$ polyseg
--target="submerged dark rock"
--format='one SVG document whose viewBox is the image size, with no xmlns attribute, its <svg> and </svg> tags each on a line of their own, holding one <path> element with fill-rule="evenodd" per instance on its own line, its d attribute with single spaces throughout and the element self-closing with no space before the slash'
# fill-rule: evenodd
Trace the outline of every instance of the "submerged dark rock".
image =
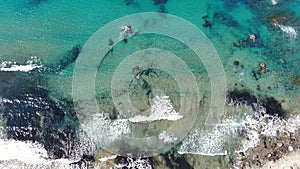
<svg viewBox="0 0 300 169">
<path fill-rule="evenodd" d="M 77 167 L 84 168 L 92 168 L 93 166 L 94 161 L 95 163 L 95 159 L 94 155 L 90 155 L 84 154 L 79 161 L 72 163 L 71 162 L 71 166 L 76 166 L 77 169 Z"/>
<path fill-rule="evenodd" d="M 166 4 L 168 0 L 153 0 L 154 5 L 159 5 L 159 12 L 162 13 L 167 13 L 167 11 L 165 5 Z"/>
<path fill-rule="evenodd" d="M 252 107 L 254 111 L 258 111 L 256 110 L 257 108 L 258 107 L 254 106 L 258 104 L 263 106 L 266 110 L 266 112 L 265 113 L 270 115 L 275 116 L 282 118 L 284 118 L 286 117 L 286 113 L 283 109 L 279 101 L 272 97 L 259 97 L 254 95 L 249 92 L 244 90 L 242 91 L 235 90 L 230 92 L 229 92 L 227 96 L 227 99 L 229 103 L 232 102 L 235 104 L 244 104 L 248 105 Z"/>
<path fill-rule="evenodd" d="M 235 60 L 233 63 L 233 65 L 237 66 L 241 63 L 240 62 Z"/>
<path fill-rule="evenodd" d="M 271 97 L 268 97 L 263 100 L 263 105 L 266 109 L 266 113 L 273 116 L 277 116 L 281 118 L 285 118 L 286 116 L 286 114 L 281 105 L 280 102 L 278 102 L 275 98 Z"/>
<path fill-rule="evenodd" d="M 48 153 L 50 158 L 61 158 L 70 156 L 73 147 L 72 146 L 75 140 L 75 134 L 76 122 L 69 124 L 65 121 L 67 114 L 64 109 L 60 104 L 50 99 L 48 95 L 48 91 L 40 87 L 40 83 L 38 82 L 42 77 L 32 74 L 21 72 L 0 72 L 0 85 L 2 86 L 0 96 L 1 100 L 0 105 L 0 115 L 5 118 L 6 122 L 5 127 L 7 131 L 7 137 L 13 139 L 24 141 L 36 141 L 43 144 Z M 67 107 L 73 107 L 70 103 Z M 71 120 L 76 121 L 76 117 Z M 71 108 L 68 109 L 71 111 Z"/>
<path fill-rule="evenodd" d="M 46 1 L 48 0 L 31 0 L 28 2 L 30 5 L 34 5 L 37 6 L 41 4 Z"/>
<path fill-rule="evenodd" d="M 252 71 L 252 74 L 256 81 L 258 80 L 257 72 L 256 71 Z"/>
<path fill-rule="evenodd" d="M 184 155 L 176 154 L 172 153 L 174 152 L 170 152 L 168 153 L 163 155 L 164 159 L 166 162 L 166 166 L 170 168 L 171 169 L 176 168 L 193 169 L 193 166 L 190 165 L 185 158 Z"/>
<path fill-rule="evenodd" d="M 211 28 L 212 27 L 212 23 L 208 20 L 205 20 L 204 25 L 203 23 L 203 27 L 206 27 Z"/>
<path fill-rule="evenodd" d="M 81 46 L 77 45 L 78 46 L 74 46 L 70 51 L 68 51 L 67 55 L 63 57 L 64 58 L 60 61 L 59 65 L 59 69 L 63 69 L 67 67 L 67 66 L 71 64 L 76 60 L 79 55 L 81 50 Z"/>
<path fill-rule="evenodd" d="M 245 1 L 243 0 L 223 0 L 224 4 L 224 7 L 230 9 L 232 9 L 238 5 L 238 3 L 242 3 Z"/>
<path fill-rule="evenodd" d="M 144 168 L 155 168 L 154 164 L 155 164 L 153 157 L 147 157 L 136 159 L 138 158 L 127 157 L 121 156 L 117 156 L 114 161 L 115 164 L 120 165 L 125 167 L 123 167 L 124 169 L 139 168 L 137 167 Z"/>
<path fill-rule="evenodd" d="M 154 5 L 165 4 L 166 4 L 168 0 L 153 0 L 154 4 Z"/>
<path fill-rule="evenodd" d="M 128 5 L 129 5 L 133 4 L 133 0 L 125 0 L 125 4 Z"/>
<path fill-rule="evenodd" d="M 251 35 L 255 35 L 255 39 L 252 39 L 248 37 L 244 39 L 241 39 L 236 42 L 233 43 L 233 46 L 239 48 L 264 48 L 266 47 L 262 41 L 260 35 L 258 34 L 253 34 Z"/>
<path fill-rule="evenodd" d="M 235 103 L 243 103 L 247 105 L 251 105 L 251 107 L 253 103 L 257 103 L 257 99 L 258 100 L 256 96 L 247 91 L 241 91 L 236 90 L 229 92 L 227 96 L 228 100 L 229 101 L 233 101 Z"/>
<path fill-rule="evenodd" d="M 227 26 L 234 27 L 238 27 L 239 25 L 239 24 L 230 14 L 223 12 L 215 12 L 213 15 L 214 19 L 219 22 Z"/>
</svg>

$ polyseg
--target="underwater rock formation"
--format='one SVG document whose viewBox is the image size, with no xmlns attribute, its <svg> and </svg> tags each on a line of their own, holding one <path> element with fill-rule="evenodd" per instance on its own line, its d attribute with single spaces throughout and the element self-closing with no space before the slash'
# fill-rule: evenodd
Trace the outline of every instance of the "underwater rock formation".
<svg viewBox="0 0 300 169">
<path fill-rule="evenodd" d="M 7 120 L 5 126 L 7 133 L 7 137 L 13 139 L 24 141 L 36 141 L 43 144 L 49 155 L 49 157 L 55 159 L 70 156 L 72 149 L 72 145 L 75 140 L 75 126 L 70 125 L 65 122 L 66 114 L 67 114 L 60 105 L 49 98 L 48 91 L 40 87 L 38 82 L 41 77 L 27 73 L 21 72 L 0 72 L 0 82 L 2 86 L 1 90 L 0 115 Z M 66 105 L 71 107 L 73 105 Z M 75 118 L 71 120 L 77 120 Z"/>
<path fill-rule="evenodd" d="M 239 25 L 239 24 L 230 14 L 223 12 L 216 12 L 213 14 L 213 18 L 218 22 L 220 22 L 220 23 L 230 27 L 238 27 Z"/>
<path fill-rule="evenodd" d="M 275 98 L 271 97 L 268 97 L 263 100 L 263 104 L 262 104 L 266 109 L 266 113 L 273 116 L 280 116 L 278 117 L 283 118 L 287 115 L 286 114 L 281 105 Z"/>
<path fill-rule="evenodd" d="M 153 0 L 154 4 L 154 5 L 165 4 L 166 4 L 168 0 Z"/>
<path fill-rule="evenodd" d="M 256 111 L 256 105 L 262 105 L 266 110 L 266 112 L 265 113 L 270 115 L 279 117 L 280 118 L 285 118 L 286 114 L 281 105 L 275 98 L 266 96 L 267 97 L 261 97 L 251 94 L 251 92 L 244 90 L 242 91 L 236 90 L 229 92 L 227 96 L 227 99 L 229 103 L 238 104 L 245 104 L 252 107 L 253 110 Z"/>
<path fill-rule="evenodd" d="M 79 55 L 81 50 L 81 46 L 78 45 L 74 47 L 69 51 L 68 51 L 67 55 L 63 57 L 64 58 L 60 61 L 59 68 L 60 70 L 65 68 L 69 65 L 73 63 L 77 58 Z"/>
<path fill-rule="evenodd" d="M 165 3 L 166 4 L 168 0 L 153 0 L 154 4 L 155 5 L 159 5 L 160 6 L 159 10 L 160 8 L 159 12 L 164 13 L 166 13 L 167 12 L 165 7 Z"/>
<path fill-rule="evenodd" d="M 185 155 L 175 154 L 172 152 L 170 152 L 165 154 L 164 153 L 163 157 L 166 163 L 166 166 L 170 168 L 170 169 L 175 168 L 194 169 L 193 168 L 187 161 L 184 156 Z"/>
<path fill-rule="evenodd" d="M 85 168 L 93 168 L 95 160 L 95 157 L 92 155 L 83 155 L 79 161 L 72 163 L 71 162 L 71 166 L 75 166 L 76 168 L 78 167 L 82 168 L 80 167 Z"/>
<path fill-rule="evenodd" d="M 232 9 L 238 5 L 238 3 L 243 3 L 244 0 L 223 0 L 224 4 L 224 7 L 230 9 Z"/>
<path fill-rule="evenodd" d="M 34 5 L 37 6 L 41 4 L 46 1 L 48 0 L 31 0 L 28 2 L 30 5 Z"/>
</svg>

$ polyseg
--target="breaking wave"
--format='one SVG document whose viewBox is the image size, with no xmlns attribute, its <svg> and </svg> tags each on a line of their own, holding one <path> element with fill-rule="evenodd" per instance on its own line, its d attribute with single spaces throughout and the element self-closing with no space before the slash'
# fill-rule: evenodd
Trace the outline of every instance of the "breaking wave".
<svg viewBox="0 0 300 169">
<path fill-rule="evenodd" d="M 0 65 L 0 71 L 7 71 L 11 72 L 15 71 L 28 72 L 34 69 L 40 68 L 43 67 L 40 60 L 35 56 L 33 56 L 25 63 L 27 64 L 20 65 L 15 62 L 9 61 L 2 61 Z"/>
<path fill-rule="evenodd" d="M 199 128 L 189 134 L 183 141 L 178 151 L 181 154 L 194 154 L 214 156 L 217 155 L 226 155 L 227 153 L 228 144 L 231 140 L 233 138 L 241 134 L 245 139 L 242 140 L 239 148 L 234 151 L 237 152 L 244 152 L 251 148 L 255 147 L 260 143 L 260 139 L 262 135 L 267 136 L 273 138 L 277 136 L 279 132 L 288 131 L 293 133 L 300 128 L 300 115 L 292 117 L 287 120 L 282 119 L 276 116 L 266 114 L 266 109 L 262 106 L 258 104 L 254 104 L 256 110 L 253 115 L 246 115 L 245 118 L 236 117 L 232 117 L 225 119 L 220 123 L 216 125 L 210 133 L 205 133 Z"/>
<path fill-rule="evenodd" d="M 295 28 L 291 26 L 287 26 L 276 23 L 274 23 L 274 26 L 279 27 L 283 33 L 285 33 L 289 39 L 294 40 L 297 38 L 298 34 L 298 33 Z"/>
<path fill-rule="evenodd" d="M 155 96 L 153 100 L 153 105 L 151 105 L 151 114 L 148 116 L 142 116 L 138 115 L 129 119 L 129 121 L 134 122 L 148 122 L 160 120 L 168 120 L 175 121 L 180 119 L 183 118 L 183 115 L 181 115 L 177 112 L 175 111 L 173 106 L 168 96 Z"/>
</svg>

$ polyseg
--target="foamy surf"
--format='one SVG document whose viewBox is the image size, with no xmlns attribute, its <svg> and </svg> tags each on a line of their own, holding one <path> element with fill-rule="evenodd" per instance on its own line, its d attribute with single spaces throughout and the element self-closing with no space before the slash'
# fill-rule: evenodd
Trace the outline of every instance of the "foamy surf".
<svg viewBox="0 0 300 169">
<path fill-rule="evenodd" d="M 287 121 L 283 119 L 265 114 L 265 115 L 261 116 L 257 116 L 257 118 L 256 119 L 250 118 L 246 121 L 244 129 L 245 133 L 245 135 L 247 139 L 243 140 L 241 144 L 241 148 L 236 152 L 244 152 L 248 150 L 250 148 L 256 147 L 260 142 L 260 138 L 262 135 L 268 137 L 273 138 L 277 137 L 280 132 L 288 131 L 293 134 L 296 130 L 300 128 L 300 116 L 294 116 L 290 117 Z"/>
<path fill-rule="evenodd" d="M 81 125 L 84 130 L 87 134 L 91 140 L 91 141 L 97 145 L 101 145 L 103 147 L 109 147 L 113 144 L 121 139 L 122 139 L 123 135 L 128 135 L 131 131 L 129 122 L 125 119 L 122 119 L 112 120 L 105 116 L 104 113 L 100 113 L 102 114 L 96 114 L 92 115 L 92 120 L 89 121 Z"/>
<path fill-rule="evenodd" d="M 288 38 L 292 40 L 295 40 L 297 38 L 298 34 L 298 33 L 294 27 L 290 26 L 283 25 L 276 23 L 274 23 L 274 26 L 279 27 L 283 33 L 285 33 Z"/>
<path fill-rule="evenodd" d="M 221 155 L 225 155 L 227 154 L 227 150 L 225 149 L 226 145 L 226 144 L 230 138 L 235 135 L 240 128 L 245 124 L 245 121 L 242 121 L 238 118 L 236 118 L 232 117 L 234 118 L 229 118 L 224 120 L 220 123 L 215 126 L 210 132 L 204 131 L 206 132 L 203 131 L 199 128 L 194 131 L 187 136 L 183 141 L 178 151 L 179 154 L 195 154 L 211 156 Z"/>
<path fill-rule="evenodd" d="M 26 64 L 20 65 L 15 62 L 9 61 L 2 61 L 0 65 L 0 71 L 14 72 L 15 71 L 28 72 L 35 69 L 43 67 L 43 66 L 40 62 L 40 60 L 35 56 L 34 56 L 30 58 L 31 59 L 27 61 Z"/>
<path fill-rule="evenodd" d="M 272 116 L 265 113 L 265 108 L 257 104 L 256 106 L 256 112 L 252 115 L 248 115 L 244 118 L 236 117 L 232 117 L 225 119 L 220 123 L 216 125 L 210 133 L 202 132 L 200 128 L 197 129 L 189 134 L 183 141 L 180 147 L 178 152 L 181 154 L 194 154 L 214 156 L 217 155 L 226 155 L 227 152 L 226 147 L 231 138 L 237 137 L 238 133 L 242 131 L 244 136 L 244 140 L 241 140 L 240 147 L 234 151 L 237 152 L 246 152 L 249 148 L 253 148 L 260 144 L 261 136 L 273 138 L 277 137 L 279 132 L 290 131 L 288 132 L 293 133 L 300 128 L 300 116 L 293 116 L 287 120 L 281 119 L 276 116 Z"/>
<path fill-rule="evenodd" d="M 180 119 L 183 118 L 183 115 L 181 115 L 177 112 L 175 111 L 173 106 L 168 96 L 155 96 L 153 100 L 153 105 L 151 105 L 151 114 L 148 116 L 144 116 L 138 115 L 128 119 L 131 122 L 148 122 L 162 120 L 166 120 L 175 121 Z"/>
<path fill-rule="evenodd" d="M 71 165 L 70 164 L 78 161 L 79 160 L 61 159 L 53 160 L 48 158 L 47 152 L 41 144 L 31 142 L 27 142 L 12 140 L 8 140 L 0 139 L 0 168 L 13 168 L 15 167 L 25 169 L 37 168 L 42 169 L 51 168 L 51 166 L 56 166 L 59 168 L 68 169 L 72 169 Z"/>
<path fill-rule="evenodd" d="M 103 157 L 99 159 L 98 160 L 102 162 L 105 162 L 109 160 L 115 159 L 117 156 L 118 155 L 111 155 L 113 156 Z"/>
<path fill-rule="evenodd" d="M 151 106 L 151 114 L 148 116 L 141 116 L 139 115 L 132 118 L 123 118 L 111 120 L 109 116 L 104 113 L 94 114 L 92 115 L 91 120 L 86 121 L 85 123 L 81 124 L 84 130 L 87 134 L 93 143 L 102 147 L 110 148 L 116 145 L 126 136 L 133 134 L 131 127 L 134 123 L 140 123 L 151 122 L 161 120 L 166 120 L 175 121 L 184 117 L 176 112 L 168 96 L 157 96 L 153 98 L 153 103 Z M 170 133 L 165 132 L 167 131 L 162 131 L 162 133 L 156 137 L 167 144 L 176 142 L 177 138 Z"/>
<path fill-rule="evenodd" d="M 173 133 L 168 133 L 165 131 L 163 131 L 163 132 L 158 135 L 160 136 L 158 136 L 160 140 L 161 140 L 165 143 L 169 144 L 173 143 L 177 143 L 175 142 L 179 139 L 172 134 Z"/>
<path fill-rule="evenodd" d="M 278 2 L 278 0 L 271 0 L 271 4 L 274 5 L 276 5 Z"/>
<path fill-rule="evenodd" d="M 138 159 L 134 160 L 133 158 L 128 157 L 126 158 L 127 160 L 127 164 L 117 164 L 116 163 L 115 168 L 120 169 L 126 168 L 133 169 L 137 168 L 140 169 L 152 169 L 152 167 L 149 160 L 147 159 Z"/>
</svg>

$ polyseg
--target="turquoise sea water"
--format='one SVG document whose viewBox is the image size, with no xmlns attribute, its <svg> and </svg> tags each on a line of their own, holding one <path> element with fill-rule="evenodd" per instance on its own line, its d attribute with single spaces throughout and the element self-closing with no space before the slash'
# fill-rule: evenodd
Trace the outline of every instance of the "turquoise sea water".
<svg viewBox="0 0 300 169">
<path fill-rule="evenodd" d="M 225 72 L 227 94 L 235 90 L 248 92 L 260 98 L 273 97 L 282 107 L 288 116 L 292 114 L 299 114 L 300 58 L 299 42 L 300 18 L 299 8 L 300 1 L 242 0 L 213 0 L 161 1 L 156 4 L 151 0 L 112 0 L 108 1 L 98 0 L 83 1 L 55 0 L 0 0 L 0 52 L 1 68 L 11 68 L 11 65 L 26 65 L 35 58 L 34 63 L 42 67 L 26 72 L 1 70 L 0 75 L 1 121 L 3 132 L 3 138 L 9 138 L 19 140 L 33 140 L 43 144 L 50 158 L 75 157 L 71 147 L 66 151 L 60 151 L 64 145 L 58 144 L 56 139 L 63 140 L 66 133 L 71 135 L 81 130 L 74 108 L 72 90 L 73 71 L 76 64 L 76 58 L 83 48 L 87 40 L 98 30 L 110 22 L 127 15 L 144 12 L 158 12 L 162 15 L 171 14 L 186 20 L 193 24 L 207 36 L 218 53 Z M 193 129 L 202 128 L 206 117 L 211 97 L 210 78 L 205 67 L 192 50 L 184 44 L 166 36 L 151 34 L 138 34 L 129 38 L 127 42 L 114 40 L 113 51 L 107 54 L 99 65 L 95 79 L 95 94 L 98 107 L 100 112 L 107 113 L 112 120 L 129 114 L 121 114 L 116 109 L 118 103 L 113 102 L 111 94 L 112 79 L 118 67 L 128 56 L 136 51 L 151 48 L 158 48 L 173 52 L 188 65 L 188 70 L 180 67 L 168 67 L 167 70 L 175 74 L 185 76 L 191 71 L 196 78 L 201 100 L 200 106 L 203 113 L 199 115 Z M 144 70 L 141 66 L 141 78 L 131 81 L 130 96 L 133 105 L 139 110 L 145 110 L 151 107 L 148 102 L 149 92 L 155 96 L 154 90 L 169 96 L 175 110 L 179 111 L 181 106 L 180 99 L 184 95 L 189 96 L 189 93 L 181 93 L 180 88 L 172 76 L 159 70 Z M 134 131 L 134 135 L 139 137 L 156 135 L 173 124 L 172 122 L 159 121 L 152 124 L 133 124 L 130 129 Z M 224 153 L 218 149 L 212 152 L 208 150 L 187 148 L 186 154 L 192 154 L 205 155 L 199 159 L 200 163 L 206 160 L 206 155 L 214 155 Z M 262 61 L 267 65 L 267 69 L 259 68 Z M 89 90 L 84 84 L 80 90 L 84 92 Z M 131 23 L 121 23 L 117 29 L 121 32 L 121 26 Z M 230 110 L 228 115 L 239 114 L 235 111 Z M 256 36 L 255 40 L 248 38 L 252 33 Z M 90 100 L 83 101 L 89 108 Z M 100 148 L 91 153 L 96 156 Z M 81 74 L 89 73 L 83 68 Z M 100 39 L 108 44 L 109 39 Z M 95 111 L 91 105 L 91 112 Z M 144 112 L 143 116 L 150 115 Z M 5 65 L 8 61 L 13 63 Z M 176 149 L 181 149 L 179 144 Z M 217 107 L 221 105 L 212 105 Z"/>
</svg>

